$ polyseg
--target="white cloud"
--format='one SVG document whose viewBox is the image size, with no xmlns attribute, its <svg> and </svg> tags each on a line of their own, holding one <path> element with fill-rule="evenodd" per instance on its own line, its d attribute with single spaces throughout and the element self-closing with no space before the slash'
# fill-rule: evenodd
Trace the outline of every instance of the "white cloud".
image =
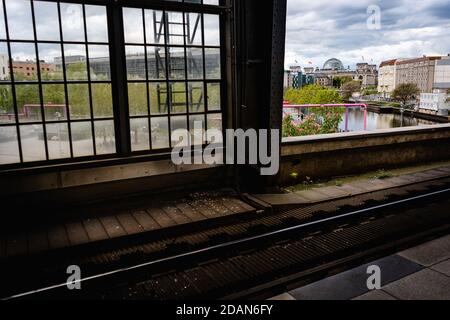
<svg viewBox="0 0 450 320">
<path fill-rule="evenodd" d="M 340 0 L 328 1 L 288 0 L 287 34 L 286 41 L 286 66 L 294 64 L 296 60 L 302 65 L 306 65 L 311 60 L 314 66 L 321 67 L 326 60 L 332 57 L 340 58 L 346 66 L 353 66 L 364 58 L 366 62 L 373 62 L 378 64 L 383 60 L 401 57 L 412 57 L 426 55 L 446 54 L 450 53 L 450 11 L 450 0 L 439 1 L 435 0 L 419 1 L 393 0 Z M 367 17 L 367 7 L 371 3 L 379 6 L 381 10 L 381 30 L 368 30 L 366 25 Z"/>
</svg>

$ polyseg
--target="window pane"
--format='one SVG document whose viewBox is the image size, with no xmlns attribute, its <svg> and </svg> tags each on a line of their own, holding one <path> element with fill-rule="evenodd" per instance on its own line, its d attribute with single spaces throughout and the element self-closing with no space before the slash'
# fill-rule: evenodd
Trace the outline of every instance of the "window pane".
<svg viewBox="0 0 450 320">
<path fill-rule="evenodd" d="M 87 80 L 88 78 L 87 74 L 86 53 L 86 45 L 65 45 L 64 49 L 66 68 L 66 74 L 68 80 Z"/>
<path fill-rule="evenodd" d="M 94 155 L 93 144 L 91 122 L 72 122 L 71 125 L 71 130 L 73 151 L 74 157 L 81 157 L 90 156 Z"/>
<path fill-rule="evenodd" d="M 0 39 L 6 39 L 6 32 L 4 16 L 3 5 L 3 0 L 0 0 L 0 35 Z"/>
<path fill-rule="evenodd" d="M 10 78 L 9 67 L 9 56 L 7 47 L 6 43 L 2 42 L 0 44 L 0 82 L 6 81 L 10 81 L 11 77 Z"/>
<path fill-rule="evenodd" d="M 189 125 L 191 136 L 191 144 L 194 145 L 200 145 L 204 144 L 205 126 L 205 116 L 203 115 L 194 115 L 189 117 Z"/>
<path fill-rule="evenodd" d="M 186 105 L 186 84 L 183 82 L 176 82 L 170 84 L 171 108 L 171 113 L 186 113 L 187 110 Z"/>
<path fill-rule="evenodd" d="M 22 146 L 23 160 L 24 162 L 28 162 L 46 160 L 44 136 L 43 127 L 42 125 L 21 125 L 20 128 L 21 142 Z"/>
<path fill-rule="evenodd" d="M 15 126 L 0 126 L 0 164 L 7 164 L 20 162 L 19 150 L 17 138 L 17 130 Z"/>
<path fill-rule="evenodd" d="M 165 47 L 152 47 L 148 46 L 147 49 L 148 76 L 149 80 L 155 80 L 166 79 L 165 56 Z"/>
<path fill-rule="evenodd" d="M 220 83 L 209 83 L 207 84 L 208 104 L 208 111 L 220 111 L 221 109 L 221 92 Z"/>
<path fill-rule="evenodd" d="M 11 123 L 15 122 L 15 116 L 13 100 L 12 89 L 10 85 L 1 85 L 0 88 L 0 123 Z"/>
<path fill-rule="evenodd" d="M 219 0 L 203 0 L 203 4 L 212 5 L 219 5 Z"/>
<path fill-rule="evenodd" d="M 147 84 L 143 83 L 129 83 L 128 86 L 129 108 L 129 112 L 131 116 L 144 115 L 148 115 L 147 92 Z"/>
<path fill-rule="evenodd" d="M 203 79 L 203 49 L 199 48 L 187 48 L 187 63 L 188 75 L 188 79 Z"/>
<path fill-rule="evenodd" d="M 70 111 L 71 119 L 86 119 L 91 117 L 90 109 L 89 94 L 88 84 L 67 84 L 68 92 L 68 96 Z"/>
<path fill-rule="evenodd" d="M 107 154 L 111 154 L 116 152 L 115 143 L 115 138 L 114 123 L 112 119 L 107 121 L 97 121 L 94 123 L 95 133 L 96 150 L 98 155 Z"/>
<path fill-rule="evenodd" d="M 152 148 L 155 149 L 161 149 L 168 148 L 170 147 L 169 142 L 169 133 L 168 135 L 169 128 L 168 123 L 168 119 L 169 118 L 165 117 L 158 118 L 152 118 L 151 121 L 151 126 Z"/>
<path fill-rule="evenodd" d="M 91 86 L 92 94 L 92 98 L 94 117 L 97 118 L 113 117 L 112 98 L 111 84 L 92 84 Z"/>
<path fill-rule="evenodd" d="M 84 26 L 83 11 L 82 5 L 77 4 L 61 3 L 61 19 L 63 31 L 63 35 L 64 41 L 77 41 L 84 42 L 85 40 Z"/>
<path fill-rule="evenodd" d="M 170 47 L 172 48 L 168 48 L 169 52 L 169 75 L 170 79 L 186 79 L 185 60 L 185 50 L 184 48 L 174 47 Z"/>
<path fill-rule="evenodd" d="M 207 130 L 215 129 L 221 131 L 222 131 L 222 114 L 220 113 L 216 113 L 218 114 L 208 114 L 207 117 Z M 220 141 L 211 141 L 212 139 L 212 137 L 210 133 L 208 136 L 207 134 L 207 141 L 210 142 L 220 143 L 222 142 L 222 138 Z"/>
<path fill-rule="evenodd" d="M 46 121 L 58 121 L 67 119 L 67 111 L 65 97 L 64 84 L 42 84 L 43 97 L 43 101 L 45 113 L 45 117 Z"/>
<path fill-rule="evenodd" d="M 205 111 L 204 102 L 204 87 L 203 82 L 189 82 L 188 85 L 188 93 L 189 105 L 189 109 L 191 113 L 203 112 Z"/>
<path fill-rule="evenodd" d="M 202 45 L 202 31 L 201 14 L 195 13 L 185 13 L 185 22 L 186 44 L 189 45 Z"/>
<path fill-rule="evenodd" d="M 132 151 L 138 151 L 149 150 L 150 146 L 149 141 L 150 140 L 149 136 L 149 121 L 146 117 L 142 119 L 130 119 L 131 139 Z"/>
<path fill-rule="evenodd" d="M 47 44 L 39 43 L 38 46 L 39 55 L 41 72 L 41 79 L 45 81 L 59 80 L 60 81 L 64 79 L 62 67 L 61 50 L 61 46 L 58 44 Z"/>
<path fill-rule="evenodd" d="M 220 31 L 219 27 L 220 25 L 219 21 L 219 16 L 217 15 L 204 14 L 204 25 L 205 31 L 204 29 L 205 46 L 220 46 Z"/>
<path fill-rule="evenodd" d="M 9 33 L 10 39 L 15 40 L 34 40 L 34 31 L 32 22 L 31 5 L 29 0 L 5 0 L 8 21 Z"/>
<path fill-rule="evenodd" d="M 92 81 L 109 81 L 111 78 L 110 64 L 109 51 L 109 47 L 105 45 L 106 46 L 100 45 L 88 45 L 89 53 L 89 63 L 91 71 L 90 72 L 90 76 Z"/>
<path fill-rule="evenodd" d="M 146 78 L 145 74 L 146 70 L 145 65 L 145 51 L 144 46 L 126 46 L 126 55 L 127 77 L 128 80 L 145 80 Z"/>
<path fill-rule="evenodd" d="M 13 63 L 14 81 L 37 81 L 37 74 L 36 53 L 34 44 L 28 43 L 11 43 L 11 55 L 13 60 L 12 65 Z"/>
<path fill-rule="evenodd" d="M 42 120 L 41 107 L 40 95 L 39 91 L 39 87 L 36 83 L 36 85 L 17 85 L 15 86 L 17 106 L 19 115 L 20 122 L 34 122 Z"/>
<path fill-rule="evenodd" d="M 179 140 L 173 135 L 174 131 L 182 129 L 187 130 L 187 117 L 185 116 L 172 116 L 171 119 L 171 127 L 172 135 L 171 133 L 172 146 L 177 145 L 185 146 L 189 145 L 189 141 L 183 141 Z"/>
<path fill-rule="evenodd" d="M 46 124 L 47 142 L 49 155 L 49 159 L 59 159 L 66 158 L 70 157 L 70 151 L 69 136 L 68 127 L 67 123 L 58 123 L 54 124 Z"/>
<path fill-rule="evenodd" d="M 167 26 L 168 24 L 168 34 L 167 36 L 168 40 L 168 44 L 175 44 L 180 45 L 184 44 L 184 31 L 183 24 L 184 26 L 183 18 L 183 14 L 178 12 L 167 12 L 166 17 L 168 21 Z"/>
<path fill-rule="evenodd" d="M 36 25 L 37 40 L 60 41 L 60 32 L 57 3 L 55 3 L 40 1 L 34 1 L 34 6 Z"/>
<path fill-rule="evenodd" d="M 108 42 L 108 31 L 107 22 L 106 7 L 103 6 L 87 5 L 85 7 L 86 14 L 87 36 L 89 42 Z"/>
<path fill-rule="evenodd" d="M 125 43 L 144 43 L 144 36 L 143 17 L 143 13 L 142 9 L 123 8 L 123 16 L 125 39 Z"/>
<path fill-rule="evenodd" d="M 221 60 L 220 49 L 214 49 L 206 48 L 205 51 L 206 73 L 206 78 L 209 79 L 220 79 L 221 77 Z"/>
<path fill-rule="evenodd" d="M 163 21 L 163 12 L 161 11 L 149 10 L 145 10 L 145 14 L 146 36 L 146 40 L 147 44 L 164 44 L 165 40 L 164 38 L 165 34 L 165 27 Z"/>
<path fill-rule="evenodd" d="M 151 113 L 152 115 L 159 114 L 168 114 L 167 86 L 166 83 L 149 83 L 150 105 Z"/>
</svg>

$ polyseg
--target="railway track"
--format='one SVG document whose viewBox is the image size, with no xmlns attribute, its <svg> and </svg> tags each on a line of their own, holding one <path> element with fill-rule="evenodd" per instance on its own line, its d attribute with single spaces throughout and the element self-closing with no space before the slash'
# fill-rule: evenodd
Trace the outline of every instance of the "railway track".
<svg viewBox="0 0 450 320">
<path fill-rule="evenodd" d="M 20 265 L 26 261 L 8 261 L 6 267 L 5 292 L 1 292 L 4 298 L 74 298 L 153 299 L 250 298 L 273 294 L 291 284 L 324 272 L 340 262 L 346 266 L 359 259 L 368 258 L 413 241 L 419 241 L 425 237 L 448 229 L 450 217 L 446 209 L 449 205 L 450 179 L 443 179 L 390 190 L 384 190 L 337 201 L 265 215 L 248 216 L 244 220 L 156 239 L 137 239 L 136 243 L 116 244 L 111 248 L 95 246 L 87 249 L 38 257 L 27 261 L 27 265 L 33 265 L 38 271 L 30 277 Z M 68 291 L 66 285 L 66 267 L 76 264 L 83 270 L 82 291 Z"/>
</svg>

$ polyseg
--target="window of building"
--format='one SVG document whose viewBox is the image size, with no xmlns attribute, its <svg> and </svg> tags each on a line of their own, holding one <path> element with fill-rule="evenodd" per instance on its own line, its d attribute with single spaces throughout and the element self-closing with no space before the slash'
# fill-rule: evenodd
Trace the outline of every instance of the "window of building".
<svg viewBox="0 0 450 320">
<path fill-rule="evenodd" d="M 196 12 L 188 12 L 181 1 L 170 2 L 170 10 L 154 9 L 150 2 L 145 8 L 121 7 L 113 3 L 102 5 L 97 1 L 0 0 L 0 56 L 10 67 L 0 77 L 0 165 L 21 166 L 55 162 L 78 161 L 140 153 L 160 153 L 173 146 L 172 132 L 179 128 L 194 129 L 194 122 L 199 122 L 203 128 L 222 128 L 223 72 L 220 30 L 220 8 L 204 11 L 203 5 L 219 6 L 218 0 L 182 1 L 196 7 Z M 115 73 L 111 63 L 121 64 L 126 73 L 126 81 Z M 22 72 L 14 64 L 26 62 L 33 72 Z M 123 30 L 124 42 L 111 34 L 111 30 Z M 117 117 L 117 112 L 127 110 L 129 117 Z M 202 136 L 190 142 L 204 143 Z M 115 18 L 118 9 L 123 19 Z M 111 53 L 120 57 L 113 62 Z M 119 96 L 127 97 L 122 101 Z"/>
<path fill-rule="evenodd" d="M 219 15 L 130 8 L 124 8 L 123 14 L 125 34 L 125 45 L 127 65 L 127 79 L 132 151 L 156 150 L 170 148 L 176 142 L 171 135 L 176 129 L 188 129 L 191 133 L 192 143 L 204 144 L 202 136 L 195 136 L 194 129 L 195 123 L 201 128 L 222 128 L 221 107 L 221 61 Z"/>
</svg>

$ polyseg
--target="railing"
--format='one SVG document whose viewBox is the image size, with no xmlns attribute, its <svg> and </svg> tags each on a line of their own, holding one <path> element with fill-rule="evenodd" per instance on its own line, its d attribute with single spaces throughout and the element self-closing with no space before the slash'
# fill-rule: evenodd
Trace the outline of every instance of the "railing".
<svg viewBox="0 0 450 320">
<path fill-rule="evenodd" d="M 359 108 L 363 109 L 364 113 L 364 131 L 368 130 L 367 129 L 367 104 L 356 103 L 352 104 L 301 104 L 297 105 L 289 104 L 290 103 L 285 101 L 284 103 L 283 101 L 283 109 L 298 109 L 299 113 L 300 109 L 307 108 L 340 108 L 344 107 L 345 109 L 345 132 L 348 132 L 349 113 L 349 109 L 352 108 Z"/>
</svg>

